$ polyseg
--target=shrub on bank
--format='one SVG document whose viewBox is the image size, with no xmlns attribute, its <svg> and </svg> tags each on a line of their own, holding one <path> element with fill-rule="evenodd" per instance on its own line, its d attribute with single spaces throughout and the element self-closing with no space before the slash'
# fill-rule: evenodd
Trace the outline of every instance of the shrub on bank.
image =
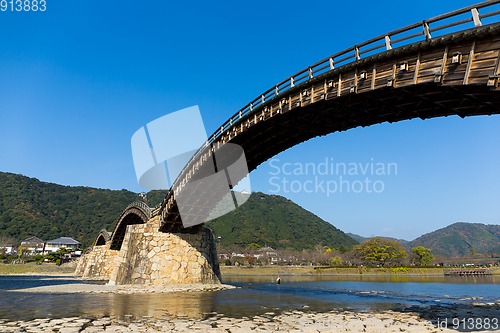
<svg viewBox="0 0 500 333">
<path fill-rule="evenodd" d="M 440 266 L 395 266 L 391 267 L 373 266 L 348 266 L 342 265 L 344 266 L 322 266 L 314 267 L 314 270 L 330 269 L 335 268 L 339 269 L 342 268 L 363 268 L 367 270 L 368 271 L 371 269 L 381 269 L 394 268 L 398 269 L 401 268 L 405 268 L 406 270 L 415 269 L 442 269 L 442 267 Z"/>
<path fill-rule="evenodd" d="M 392 274 L 404 274 L 411 270 L 411 268 L 405 266 L 401 266 L 399 267 L 394 267 L 390 268 L 391 275 Z"/>
<path fill-rule="evenodd" d="M 357 268 L 357 266 L 317 266 L 319 267 L 314 267 L 314 270 L 331 269 L 334 268 Z"/>
</svg>

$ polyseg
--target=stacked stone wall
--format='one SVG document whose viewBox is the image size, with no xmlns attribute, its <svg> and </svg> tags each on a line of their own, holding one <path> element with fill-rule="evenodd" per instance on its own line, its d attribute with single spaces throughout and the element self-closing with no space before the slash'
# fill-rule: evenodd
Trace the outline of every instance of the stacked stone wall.
<svg viewBox="0 0 500 333">
<path fill-rule="evenodd" d="M 136 224 L 127 226 L 126 232 L 120 250 L 109 250 L 109 244 L 94 247 L 90 252 L 81 257 L 76 269 L 75 275 L 90 278 L 108 279 L 110 284 L 161 284 L 184 283 L 212 283 L 217 284 L 221 282 L 219 266 L 215 244 L 215 240 L 211 231 L 206 228 L 202 228 L 196 233 L 166 233 L 157 231 L 158 217 L 154 217 L 145 224 Z"/>
<path fill-rule="evenodd" d="M 92 250 L 84 255 L 80 258 L 75 272 L 75 275 L 87 278 L 96 278 L 109 279 L 116 265 L 119 251 L 109 249 L 109 243 L 108 245 L 94 246 Z"/>
<path fill-rule="evenodd" d="M 156 231 L 158 223 L 157 217 L 144 224 L 129 225 L 113 271 L 110 278 L 110 284 L 149 284 L 194 283 L 220 283 L 220 274 L 214 239 L 211 231 L 204 227 L 196 234 L 184 233 L 165 233 Z"/>
</svg>

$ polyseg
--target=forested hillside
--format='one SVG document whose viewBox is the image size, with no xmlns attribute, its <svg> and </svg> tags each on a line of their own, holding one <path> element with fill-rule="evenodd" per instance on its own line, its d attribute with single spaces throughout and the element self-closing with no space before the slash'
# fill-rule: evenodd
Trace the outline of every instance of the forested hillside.
<svg viewBox="0 0 500 333">
<path fill-rule="evenodd" d="M 137 194 L 126 190 L 116 191 L 83 187 L 76 187 L 64 186 L 51 183 L 41 182 L 34 178 L 30 178 L 20 175 L 0 172 L 0 234 L 12 236 L 19 241 L 33 235 L 45 241 L 63 236 L 72 237 L 81 242 L 83 246 L 91 245 L 101 228 L 112 230 L 114 223 L 123 209 L 131 202 L 140 199 Z"/>
<path fill-rule="evenodd" d="M 298 250 L 311 249 L 319 244 L 333 248 L 339 248 L 340 246 L 349 247 L 358 243 L 339 229 L 284 197 L 273 195 L 269 195 L 254 191 L 246 203 L 229 213 L 205 224 L 213 229 L 216 236 L 222 236 L 222 242 L 224 246 L 237 245 L 245 246 L 251 243 L 256 243 L 261 246 L 268 246 L 280 248 L 288 248 Z"/>
<path fill-rule="evenodd" d="M 457 222 L 446 227 L 421 236 L 409 243 L 409 247 L 422 246 L 432 249 L 432 254 L 439 254 L 445 256 L 461 256 L 470 254 L 471 248 L 476 253 L 486 253 L 491 254 L 496 253 L 500 253 L 500 225 L 487 225 L 479 223 L 473 223 Z"/>
<path fill-rule="evenodd" d="M 12 236 L 19 241 L 30 236 L 36 236 L 45 241 L 60 237 L 73 237 L 82 243 L 84 247 L 91 245 L 100 230 L 104 228 L 111 232 L 117 219 L 122 211 L 130 202 L 140 200 L 138 194 L 125 190 L 117 191 L 84 187 L 72 187 L 43 182 L 20 175 L 0 172 L 0 235 Z M 354 239 L 300 206 L 281 196 L 267 195 L 259 192 L 252 194 L 246 203 L 232 212 L 207 223 L 217 236 L 222 236 L 223 246 L 238 245 L 245 246 L 252 243 L 280 248 L 301 249 L 313 248 L 319 244 L 337 249 L 341 245 L 348 247 L 357 243 Z M 433 253 L 448 256 L 456 256 L 469 255 L 472 248 L 477 253 L 500 253 L 500 226 L 475 223 L 456 223 L 449 226 L 424 235 L 404 245 L 408 249 L 418 246 L 430 247 Z M 147 195 L 148 204 L 153 207 L 161 202 L 167 191 L 150 191 Z M 362 236 L 351 235 L 362 242 Z"/>
<path fill-rule="evenodd" d="M 152 208 L 161 203 L 167 193 L 167 190 L 154 190 L 147 192 L 147 201 L 148 205 Z"/>
<path fill-rule="evenodd" d="M 130 202 L 140 200 L 138 194 L 126 190 L 116 191 L 83 187 L 72 187 L 43 182 L 20 175 L 0 172 L 0 235 L 12 236 L 19 241 L 30 236 L 35 236 L 46 241 L 60 237 L 72 237 L 81 242 L 84 247 L 90 246 L 101 229 L 105 228 L 111 232 L 117 219 L 122 211 Z M 257 243 L 262 246 L 267 245 L 275 247 L 296 249 L 313 248 L 318 244 L 334 247 L 342 245 L 347 247 L 358 243 L 338 229 L 283 197 L 266 195 L 262 193 L 253 193 L 245 204 L 234 211 L 207 224 L 219 236 L 223 236 L 225 245 L 246 245 L 250 243 Z M 161 202 L 167 191 L 150 191 L 147 195 L 148 204 L 153 207 Z"/>
<path fill-rule="evenodd" d="M 374 237 L 375 236 L 369 237 L 364 237 L 356 234 L 350 233 L 346 233 L 346 234 L 360 243 L 367 239 Z M 392 238 L 393 237 L 378 236 L 384 239 L 394 240 L 399 242 L 404 246 L 410 242 L 404 239 Z"/>
</svg>

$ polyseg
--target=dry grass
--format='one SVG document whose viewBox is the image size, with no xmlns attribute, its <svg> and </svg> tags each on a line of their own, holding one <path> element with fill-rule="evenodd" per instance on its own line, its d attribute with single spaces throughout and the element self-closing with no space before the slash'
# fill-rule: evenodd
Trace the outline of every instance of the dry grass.
<svg viewBox="0 0 500 333">
<path fill-rule="evenodd" d="M 310 275 L 317 274 L 312 267 L 297 267 L 277 266 L 249 267 L 222 266 L 220 266 L 221 274 L 226 275 L 275 275 L 279 274 L 296 275 Z"/>
<path fill-rule="evenodd" d="M 76 267 L 64 266 L 58 266 L 50 264 L 37 265 L 33 264 L 0 264 L 0 275 L 26 274 L 35 275 L 45 275 L 54 274 L 52 275 L 73 273 Z"/>
<path fill-rule="evenodd" d="M 492 270 L 492 274 L 495 275 L 500 275 L 500 268 L 494 268 L 496 269 Z"/>
<path fill-rule="evenodd" d="M 279 274 L 288 275 L 366 275 L 444 275 L 444 269 L 439 267 L 433 268 L 382 268 L 364 267 L 342 268 L 337 268 L 315 269 L 312 267 L 298 267 L 278 266 L 250 267 L 221 266 L 221 275 L 275 275 Z"/>
</svg>

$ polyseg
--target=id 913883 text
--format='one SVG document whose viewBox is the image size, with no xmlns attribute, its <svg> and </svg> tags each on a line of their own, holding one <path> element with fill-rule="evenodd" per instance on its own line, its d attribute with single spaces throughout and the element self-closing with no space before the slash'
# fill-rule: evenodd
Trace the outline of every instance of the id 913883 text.
<svg viewBox="0 0 500 333">
<path fill-rule="evenodd" d="M 0 10 L 4 12 L 6 11 L 10 11 L 14 12 L 15 11 L 19 12 L 24 11 L 46 11 L 46 0 L 0 0 Z"/>
</svg>

